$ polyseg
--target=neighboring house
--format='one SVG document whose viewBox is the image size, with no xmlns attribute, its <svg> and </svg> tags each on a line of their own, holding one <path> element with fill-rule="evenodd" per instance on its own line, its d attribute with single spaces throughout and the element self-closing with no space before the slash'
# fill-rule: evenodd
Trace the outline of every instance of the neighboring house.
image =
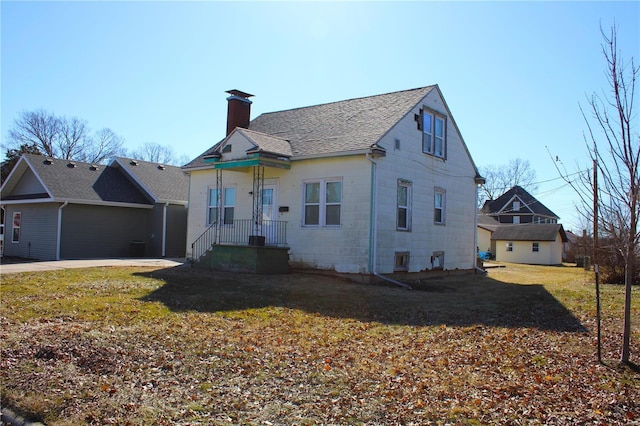
<svg viewBox="0 0 640 426">
<path fill-rule="evenodd" d="M 27 154 L 22 156 L 0 189 L 0 205 L 6 214 L 4 255 L 45 260 L 109 257 L 135 257 L 152 256 L 183 257 L 185 253 L 188 179 L 178 167 L 116 157 L 109 165 L 98 165 Z"/>
<path fill-rule="evenodd" d="M 494 218 L 487 215 L 479 214 L 478 217 L 477 242 L 478 252 L 488 254 L 486 258 L 494 257 L 496 252 L 495 242 L 491 238 L 493 233 L 501 224 Z"/>
<path fill-rule="evenodd" d="M 190 175 L 188 234 L 188 254 L 197 263 L 215 248 L 219 257 L 228 256 L 218 247 L 257 245 L 284 249 L 290 266 L 331 270 L 339 272 L 369 274 L 438 269 L 473 269 L 476 261 L 476 214 L 477 186 L 483 182 L 438 85 L 264 114 L 250 121 L 250 94 L 235 90 L 228 91 L 227 137 L 182 168 Z"/>
<path fill-rule="evenodd" d="M 515 225 L 501 225 L 493 233 L 491 238 L 496 248 L 495 256 L 497 261 L 516 263 L 548 265 L 554 265 L 561 264 L 563 260 L 563 252 L 564 244 L 569 240 L 561 224 L 540 224 L 530 223 Z"/>
<path fill-rule="evenodd" d="M 494 217 L 498 222 L 503 223 L 515 224 L 522 223 L 557 223 L 560 218 L 520 186 L 515 186 L 494 200 L 487 200 L 482 207 L 481 213 Z"/>
</svg>

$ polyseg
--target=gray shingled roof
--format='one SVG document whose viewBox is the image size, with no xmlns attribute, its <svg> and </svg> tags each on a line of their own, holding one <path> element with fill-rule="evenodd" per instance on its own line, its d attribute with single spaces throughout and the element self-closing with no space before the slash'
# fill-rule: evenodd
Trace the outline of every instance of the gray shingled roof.
<svg viewBox="0 0 640 426">
<path fill-rule="evenodd" d="M 494 200 L 487 200 L 482 208 L 482 212 L 487 214 L 514 213 L 512 212 L 499 212 L 512 198 L 516 196 L 520 198 L 524 204 L 523 208 L 529 208 L 534 214 L 559 219 L 559 217 L 529 193 L 523 188 L 516 185 L 496 199 Z"/>
<path fill-rule="evenodd" d="M 560 232 L 562 240 L 564 242 L 568 241 L 566 234 L 562 225 L 560 224 L 515 224 L 513 225 L 501 225 L 494 231 L 491 238 L 492 240 L 511 241 L 554 241 Z"/>
<path fill-rule="evenodd" d="M 424 98 L 436 85 L 420 88 L 300 108 L 262 114 L 250 122 L 249 130 L 284 139 L 289 141 L 293 156 L 319 155 L 343 152 L 366 150 L 379 141 L 383 135 Z M 185 166 L 186 169 L 205 166 L 204 157 L 216 151 L 214 146 Z"/>
<path fill-rule="evenodd" d="M 149 201 L 132 183 L 121 171 L 116 168 L 100 165 L 93 167 L 91 163 L 71 162 L 67 160 L 54 159 L 47 162 L 47 157 L 29 154 L 24 154 L 25 159 L 55 200 L 81 200 L 97 202 L 111 202 L 141 204 L 150 205 Z M 4 197 L 4 200 L 10 200 L 12 196 Z"/>
<path fill-rule="evenodd" d="M 136 182 L 157 202 L 165 202 L 169 201 L 186 203 L 188 198 L 189 177 L 185 174 L 180 167 L 138 160 L 122 157 L 117 157 L 111 164 L 112 167 L 118 165 L 126 169 L 129 174 L 134 177 Z"/>
<path fill-rule="evenodd" d="M 478 214 L 478 226 L 482 228 L 486 229 L 492 232 L 496 230 L 500 225 L 500 223 L 493 217 L 488 215 L 482 214 Z"/>
<path fill-rule="evenodd" d="M 256 151 L 270 153 L 290 157 L 292 156 L 292 151 L 290 143 L 285 139 L 257 132 L 247 129 L 237 128 L 236 131 L 245 135 L 249 139 L 257 145 Z"/>
</svg>

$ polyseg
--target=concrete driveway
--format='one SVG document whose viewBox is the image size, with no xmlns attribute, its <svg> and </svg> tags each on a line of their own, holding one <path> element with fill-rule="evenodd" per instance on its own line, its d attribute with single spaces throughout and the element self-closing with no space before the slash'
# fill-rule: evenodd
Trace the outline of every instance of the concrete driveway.
<svg viewBox="0 0 640 426">
<path fill-rule="evenodd" d="M 0 275 L 14 273 L 38 271 L 55 270 L 75 268 L 82 268 L 112 266 L 142 266 L 165 267 L 174 267 L 184 264 L 184 259 L 167 259 L 139 258 L 131 259 L 127 258 L 115 259 L 100 259 L 78 260 L 42 261 L 30 261 L 2 258 L 0 261 Z"/>
</svg>

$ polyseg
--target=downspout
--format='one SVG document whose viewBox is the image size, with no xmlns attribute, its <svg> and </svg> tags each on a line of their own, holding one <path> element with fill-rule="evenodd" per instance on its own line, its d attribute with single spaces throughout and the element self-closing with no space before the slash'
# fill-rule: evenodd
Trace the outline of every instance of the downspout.
<svg viewBox="0 0 640 426">
<path fill-rule="evenodd" d="M 162 245 L 161 256 L 164 258 L 166 255 L 166 245 L 167 223 L 167 210 L 169 205 L 169 201 L 164 204 L 163 211 L 163 217 L 162 230 L 163 228 L 162 237 Z"/>
<path fill-rule="evenodd" d="M 474 244 L 472 262 L 473 267 L 476 271 L 484 274 L 487 271 L 477 266 L 478 250 L 478 202 L 479 198 L 478 194 L 480 186 L 476 178 L 475 185 L 475 204 L 474 209 L 475 207 L 474 224 Z"/>
<path fill-rule="evenodd" d="M 381 275 L 376 272 L 377 248 L 377 185 L 377 162 L 372 158 L 370 153 L 366 153 L 366 157 L 371 163 L 371 176 L 370 207 L 370 213 L 369 248 L 369 252 L 368 269 L 371 274 L 385 281 L 389 282 L 407 289 L 412 289 L 412 287 L 407 284 Z"/>
<path fill-rule="evenodd" d="M 59 207 L 58 214 L 57 232 L 56 251 L 56 260 L 61 260 L 60 256 L 61 244 L 62 219 L 62 209 L 67 206 L 69 202 L 67 200 Z"/>
</svg>

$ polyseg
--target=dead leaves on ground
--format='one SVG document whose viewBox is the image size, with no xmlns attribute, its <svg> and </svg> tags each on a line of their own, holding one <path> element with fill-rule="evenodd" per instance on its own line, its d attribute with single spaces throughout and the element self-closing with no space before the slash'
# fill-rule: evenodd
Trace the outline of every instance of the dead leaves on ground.
<svg viewBox="0 0 640 426">
<path fill-rule="evenodd" d="M 176 312 L 162 316 L 162 320 L 138 319 L 130 323 L 81 320 L 63 316 L 31 319 L 23 323 L 0 316 L 0 368 L 2 404 L 55 425 L 96 424 L 204 424 L 462 424 L 553 425 L 584 424 L 597 425 L 638 424 L 640 419 L 640 375 L 630 370 L 609 368 L 595 363 L 594 326 L 589 310 L 574 312 L 588 331 L 568 332 L 519 327 L 384 324 L 281 307 L 266 307 L 222 312 Z M 605 358 L 616 358 L 616 336 L 610 335 L 604 348 Z M 616 330 L 615 317 L 605 323 L 605 330 Z M 636 340 L 632 352 L 639 353 Z"/>
</svg>

